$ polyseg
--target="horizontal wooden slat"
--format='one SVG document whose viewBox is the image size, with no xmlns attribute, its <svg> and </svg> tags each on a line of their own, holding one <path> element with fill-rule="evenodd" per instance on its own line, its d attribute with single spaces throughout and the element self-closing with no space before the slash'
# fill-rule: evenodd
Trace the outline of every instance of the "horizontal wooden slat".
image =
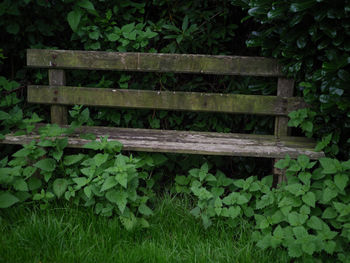
<svg viewBox="0 0 350 263">
<path fill-rule="evenodd" d="M 283 76 L 276 60 L 268 58 L 260 57 L 226 56 L 201 55 L 181 54 L 142 53 L 130 53 L 91 51 L 46 50 L 32 49 L 27 49 L 27 65 L 31 67 L 50 68 L 77 69 L 102 70 L 134 71 L 151 72 L 199 73 L 204 74 L 231 75 L 268 76 Z"/>
<path fill-rule="evenodd" d="M 152 109 L 193 111 L 214 112 L 271 115 L 287 115 L 290 111 L 307 106 L 301 98 L 283 98 L 275 96 L 246 95 L 236 94 L 217 94 L 213 93 L 181 92 L 158 91 L 140 90 L 106 89 L 96 88 L 75 87 L 59 86 L 28 86 L 28 102 L 33 103 L 68 105 L 73 105 L 77 104 L 91 106 L 120 107 L 129 108 Z"/>
<path fill-rule="evenodd" d="M 312 159 L 317 159 L 325 155 L 321 152 L 315 152 L 313 149 L 315 144 L 311 139 L 296 137 L 289 137 L 275 138 L 274 136 L 264 135 L 221 133 L 156 130 L 137 129 L 102 127 L 81 127 L 76 133 L 68 136 L 69 146 L 73 148 L 80 148 L 89 141 L 79 138 L 80 132 L 87 133 L 92 133 L 98 136 L 108 136 L 110 140 L 116 140 L 122 142 L 124 150 L 155 152 L 164 152 L 194 154 L 255 157 L 278 158 L 284 158 L 287 153 L 293 158 L 296 158 L 300 154 L 306 154 Z M 6 135 L 4 140 L 0 143 L 17 144 L 24 144 L 40 137 L 34 134 L 29 136 L 22 136 Z"/>
</svg>

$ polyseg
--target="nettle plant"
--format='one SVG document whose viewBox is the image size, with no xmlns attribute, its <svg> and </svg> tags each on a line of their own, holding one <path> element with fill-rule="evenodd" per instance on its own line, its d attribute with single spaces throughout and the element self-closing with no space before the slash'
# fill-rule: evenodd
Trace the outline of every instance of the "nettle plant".
<svg viewBox="0 0 350 263">
<path fill-rule="evenodd" d="M 111 142 L 105 137 L 97 141 L 91 141 L 84 146 L 86 153 L 64 155 L 64 150 L 68 143 L 67 138 L 59 136 L 72 131 L 54 125 L 49 125 L 39 128 L 40 142 L 33 141 L 13 154 L 11 160 L 7 157 L 0 161 L 0 208 L 7 208 L 19 202 L 30 201 L 40 202 L 41 208 L 45 209 L 51 201 L 62 199 L 76 204 L 94 208 L 97 215 L 108 216 L 117 215 L 126 229 L 130 230 L 136 227 L 145 227 L 149 225 L 146 218 L 153 214 L 152 209 L 148 206 L 149 200 L 154 194 L 152 190 L 153 182 L 148 173 L 143 167 L 141 158 L 135 158 L 131 155 L 127 156 L 120 153 L 122 145 L 115 141 Z"/>
<path fill-rule="evenodd" d="M 318 257 L 324 259 L 324 254 L 336 255 L 340 261 L 345 261 L 349 256 L 350 228 L 350 189 L 349 185 L 350 161 L 344 162 L 329 158 L 322 158 L 318 161 L 311 161 L 306 155 L 301 155 L 295 161 L 288 157 L 276 163 L 276 167 L 285 170 L 288 183 L 281 185 L 277 188 L 272 188 L 272 176 L 268 176 L 259 181 L 256 177 L 250 177 L 246 179 L 232 179 L 227 177 L 222 173 L 218 171 L 215 177 L 210 173 L 206 162 L 200 169 L 190 169 L 189 176 L 176 176 L 176 191 L 194 195 L 197 201 L 196 207 L 190 212 L 195 216 L 201 218 L 205 228 L 209 227 L 213 220 L 225 219 L 230 224 L 236 224 L 243 218 L 252 222 L 254 226 L 253 239 L 257 242 L 257 246 L 263 249 L 282 247 L 287 249 L 290 257 L 313 261 Z"/>
</svg>

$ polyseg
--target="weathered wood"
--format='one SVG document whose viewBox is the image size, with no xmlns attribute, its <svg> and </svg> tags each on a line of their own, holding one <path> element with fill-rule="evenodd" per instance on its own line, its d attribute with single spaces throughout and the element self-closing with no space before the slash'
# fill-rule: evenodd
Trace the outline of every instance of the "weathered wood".
<svg viewBox="0 0 350 263">
<path fill-rule="evenodd" d="M 102 70 L 134 71 L 151 72 L 197 73 L 202 74 L 231 75 L 269 76 L 282 76 L 280 68 L 276 60 L 268 58 L 260 57 L 224 56 L 202 55 L 180 54 L 142 53 L 131 53 L 87 51 L 49 50 L 28 49 L 27 52 L 27 65 L 31 67 L 50 68 L 79 69 Z"/>
<path fill-rule="evenodd" d="M 277 95 L 277 96 L 284 97 L 293 97 L 294 87 L 294 80 L 285 78 L 278 78 Z M 288 121 L 289 121 L 288 117 L 279 116 L 275 118 L 275 130 L 274 135 L 278 138 L 282 136 L 286 136 L 290 135 L 291 131 L 291 130 L 288 126 Z M 280 170 L 281 169 L 274 168 L 274 173 L 276 177 L 277 175 L 277 184 L 281 184 L 282 182 L 286 182 L 286 179 L 284 171 Z M 280 160 L 278 159 L 274 159 L 274 164 Z"/>
<path fill-rule="evenodd" d="M 48 73 L 49 75 L 49 82 L 51 89 L 47 92 L 53 95 L 53 100 L 56 100 L 57 98 L 56 90 L 53 87 L 60 85 L 65 85 L 66 83 L 65 73 L 64 70 L 60 70 L 50 69 Z M 68 123 L 67 118 L 68 114 L 67 113 L 67 108 L 63 106 L 59 105 L 52 105 L 51 108 L 51 123 L 55 123 L 57 124 L 64 125 Z"/>
<path fill-rule="evenodd" d="M 64 105 L 72 105 L 77 104 L 81 105 L 132 108 L 194 111 L 217 112 L 270 115 L 286 115 L 291 111 L 300 108 L 304 108 L 306 105 L 302 98 L 284 98 L 273 96 L 247 95 L 235 94 L 225 94 L 186 92 L 179 92 L 136 90 L 108 89 L 59 86 L 28 86 L 28 102 L 33 103 L 38 103 Z"/>
<path fill-rule="evenodd" d="M 273 158 L 281 158 L 288 154 L 294 159 L 300 154 L 306 154 L 312 159 L 317 159 L 325 155 L 322 153 L 313 151 L 315 144 L 312 140 L 304 138 L 285 137 L 278 139 L 271 135 L 263 135 L 220 133 L 197 132 L 158 130 L 135 129 L 104 127 L 82 127 L 73 134 L 68 136 L 69 146 L 73 148 L 80 148 L 89 141 L 79 138 L 80 133 L 92 133 L 98 136 L 108 136 L 110 140 L 116 140 L 122 142 L 124 150 L 155 152 L 165 152 L 194 154 L 217 155 L 258 157 Z M 20 136 L 6 135 L 3 143 L 16 144 L 20 144 L 27 143 L 34 139 L 38 139 L 40 137 L 36 134 L 28 136 Z"/>
</svg>

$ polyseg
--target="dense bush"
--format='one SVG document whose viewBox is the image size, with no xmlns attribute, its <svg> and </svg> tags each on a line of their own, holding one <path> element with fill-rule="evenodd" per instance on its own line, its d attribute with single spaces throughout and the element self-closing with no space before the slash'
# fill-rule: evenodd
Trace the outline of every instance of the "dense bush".
<svg viewBox="0 0 350 263">
<path fill-rule="evenodd" d="M 297 126 L 304 120 L 310 121 L 314 125 L 303 127 L 306 134 L 320 139 L 319 149 L 331 155 L 346 159 L 350 158 L 350 142 L 349 138 L 350 128 L 350 90 L 349 86 L 350 78 L 349 68 L 350 60 L 350 30 L 350 1 L 321 1 L 315 0 L 303 1 L 287 0 L 289 1 L 245 0 L 241 1 L 231 1 L 235 4 L 240 5 L 247 9 L 249 16 L 261 24 L 251 32 L 251 36 L 247 43 L 248 47 L 260 47 L 264 56 L 271 56 L 279 59 L 283 63 L 285 72 L 299 81 L 299 90 L 302 94 L 306 102 L 312 106 L 312 111 L 299 115 L 295 114 L 291 117 L 301 120 L 290 124 Z"/>
</svg>

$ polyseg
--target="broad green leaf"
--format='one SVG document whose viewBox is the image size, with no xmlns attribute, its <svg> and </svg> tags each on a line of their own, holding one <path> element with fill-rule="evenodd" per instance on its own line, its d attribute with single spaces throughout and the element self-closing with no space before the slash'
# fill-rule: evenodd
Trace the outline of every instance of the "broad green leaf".
<svg viewBox="0 0 350 263">
<path fill-rule="evenodd" d="M 112 188 L 119 183 L 115 180 L 114 176 L 109 176 L 104 182 L 101 188 L 101 192 L 105 191 Z"/>
<path fill-rule="evenodd" d="M 0 111 L 0 122 L 2 120 L 6 120 L 10 118 L 11 117 L 10 114 L 7 113 L 3 111 Z"/>
<path fill-rule="evenodd" d="M 337 191 L 328 187 L 323 190 L 323 194 L 322 197 L 324 202 L 327 203 L 338 195 Z"/>
<path fill-rule="evenodd" d="M 72 30 L 75 32 L 77 31 L 81 18 L 82 14 L 83 13 L 79 10 L 74 10 L 70 12 L 69 12 L 67 16 L 67 20 Z"/>
<path fill-rule="evenodd" d="M 128 176 L 128 174 L 124 172 L 125 173 L 120 173 L 116 174 L 115 179 L 117 182 L 125 188 L 127 188 Z"/>
<path fill-rule="evenodd" d="M 301 167 L 302 169 L 306 169 L 310 161 L 309 157 L 308 157 L 305 155 L 299 155 L 297 161 Z"/>
<path fill-rule="evenodd" d="M 344 190 L 348 183 L 349 177 L 348 179 L 348 175 L 344 174 L 336 174 L 334 177 L 334 181 L 336 186 L 342 191 Z"/>
<path fill-rule="evenodd" d="M 42 184 L 42 181 L 39 179 L 34 177 L 30 177 L 32 178 L 29 178 L 28 183 L 28 187 L 30 191 L 36 190 L 40 188 Z"/>
<path fill-rule="evenodd" d="M 323 226 L 325 223 L 319 218 L 315 216 L 311 216 L 311 217 L 307 222 L 307 226 L 313 229 L 318 230 L 323 230 Z"/>
<path fill-rule="evenodd" d="M 146 205 L 145 204 L 141 204 L 138 209 L 139 212 L 144 215 L 147 216 L 153 215 L 153 211 Z"/>
<path fill-rule="evenodd" d="M 228 211 L 228 216 L 232 218 L 233 219 L 240 215 L 241 209 L 239 206 L 231 206 L 230 208 L 229 206 L 227 213 Z"/>
<path fill-rule="evenodd" d="M 83 177 L 80 177 L 76 178 L 71 179 L 76 183 L 78 188 L 80 188 L 86 185 L 88 182 L 87 178 Z"/>
<path fill-rule="evenodd" d="M 296 238 L 299 239 L 304 239 L 304 238 L 309 236 L 309 235 L 306 229 L 304 228 L 306 227 L 300 226 L 296 226 L 298 227 L 293 227 L 293 232 Z"/>
<path fill-rule="evenodd" d="M 55 195 L 59 198 L 64 194 L 67 189 L 68 185 L 68 181 L 67 180 L 62 178 L 57 178 L 53 183 L 53 191 Z"/>
<path fill-rule="evenodd" d="M 107 200 L 113 203 L 117 204 L 118 207 L 122 215 L 126 207 L 128 194 L 126 192 L 122 191 L 111 190 L 107 192 L 106 195 Z"/>
<path fill-rule="evenodd" d="M 304 203 L 312 207 L 315 207 L 316 197 L 314 193 L 312 192 L 308 192 L 303 196 L 302 197 L 302 201 L 303 199 Z"/>
<path fill-rule="evenodd" d="M 89 178 L 94 176 L 94 174 L 96 170 L 96 168 L 94 167 L 86 167 L 88 168 L 83 168 L 80 170 L 82 173 L 83 174 L 89 177 Z"/>
<path fill-rule="evenodd" d="M 10 193 L 6 192 L 0 192 L 0 208 L 6 208 L 11 206 L 20 201 L 18 198 Z"/>
<path fill-rule="evenodd" d="M 175 182 L 178 184 L 182 185 L 186 185 L 190 182 L 190 178 L 185 176 L 176 176 L 175 178 Z"/>
<path fill-rule="evenodd" d="M 17 179 L 14 184 L 14 188 L 18 191 L 28 191 L 28 186 L 25 180 L 23 179 Z"/>
<path fill-rule="evenodd" d="M 237 204 L 241 205 L 244 204 L 248 203 L 249 201 L 247 197 L 241 194 L 240 193 L 237 197 Z"/>
<path fill-rule="evenodd" d="M 320 158 L 320 160 L 319 160 L 323 169 L 323 173 L 326 174 L 335 174 L 337 172 L 337 168 L 336 167 L 333 159 L 329 158 Z"/>
<path fill-rule="evenodd" d="M 299 214 L 296 212 L 290 212 L 292 213 L 288 214 L 288 222 L 293 226 L 299 226 L 304 224 L 308 217 L 308 215 L 300 214 Z"/>
<path fill-rule="evenodd" d="M 305 253 L 309 255 L 313 255 L 314 251 L 315 253 L 316 248 L 316 244 L 312 242 L 303 242 L 302 245 L 302 249 Z"/>
<path fill-rule="evenodd" d="M 90 199 L 92 196 L 92 186 L 90 185 L 85 187 L 84 188 L 84 192 L 86 196 Z"/>
<path fill-rule="evenodd" d="M 331 240 L 324 242 L 324 250 L 329 254 L 333 254 L 336 248 L 336 242 L 332 240 Z"/>
<path fill-rule="evenodd" d="M 288 245 L 288 255 L 293 258 L 296 258 L 302 256 L 303 252 L 302 254 L 302 249 L 300 245 L 295 243 Z"/>
<path fill-rule="evenodd" d="M 93 141 L 91 142 L 90 142 L 84 145 L 83 148 L 95 150 L 100 150 L 101 148 L 101 143 L 97 141 Z"/>
<path fill-rule="evenodd" d="M 322 215 L 322 218 L 328 219 L 332 219 L 336 217 L 337 217 L 337 212 L 331 207 L 327 207 L 324 211 Z"/>
<path fill-rule="evenodd" d="M 18 34 L 18 33 L 20 29 L 19 25 L 17 23 L 13 23 L 14 22 L 10 23 L 10 24 L 6 26 L 6 31 L 9 33 L 14 35 Z"/>
<path fill-rule="evenodd" d="M 87 0 L 80 0 L 80 2 L 79 0 L 77 4 L 79 4 L 77 5 L 88 10 L 89 11 L 93 11 L 95 10 L 94 6 L 91 1 Z"/>
<path fill-rule="evenodd" d="M 55 170 L 56 166 L 56 161 L 50 158 L 46 158 L 46 159 L 41 160 L 35 163 L 34 166 L 38 168 L 39 168 L 44 171 L 51 172 Z"/>
<path fill-rule="evenodd" d="M 310 185 L 311 175 L 312 177 L 311 173 L 307 172 L 301 172 L 298 174 L 298 178 L 306 185 Z"/>
<path fill-rule="evenodd" d="M 290 184 L 286 186 L 285 185 L 285 189 L 291 193 L 291 194 L 299 196 L 298 195 L 300 195 L 300 193 L 298 194 L 299 190 L 302 189 L 302 185 L 298 183 L 294 184 Z"/>
<path fill-rule="evenodd" d="M 350 170 L 350 160 L 349 160 L 345 162 L 342 162 L 341 164 L 342 168 L 346 171 L 346 170 Z M 350 138 L 348 141 L 350 142 Z"/>
<path fill-rule="evenodd" d="M 83 159 L 85 155 L 83 154 L 77 154 L 75 155 L 67 155 L 65 156 L 63 161 L 64 165 L 69 166 L 74 164 L 77 163 Z"/>
</svg>

